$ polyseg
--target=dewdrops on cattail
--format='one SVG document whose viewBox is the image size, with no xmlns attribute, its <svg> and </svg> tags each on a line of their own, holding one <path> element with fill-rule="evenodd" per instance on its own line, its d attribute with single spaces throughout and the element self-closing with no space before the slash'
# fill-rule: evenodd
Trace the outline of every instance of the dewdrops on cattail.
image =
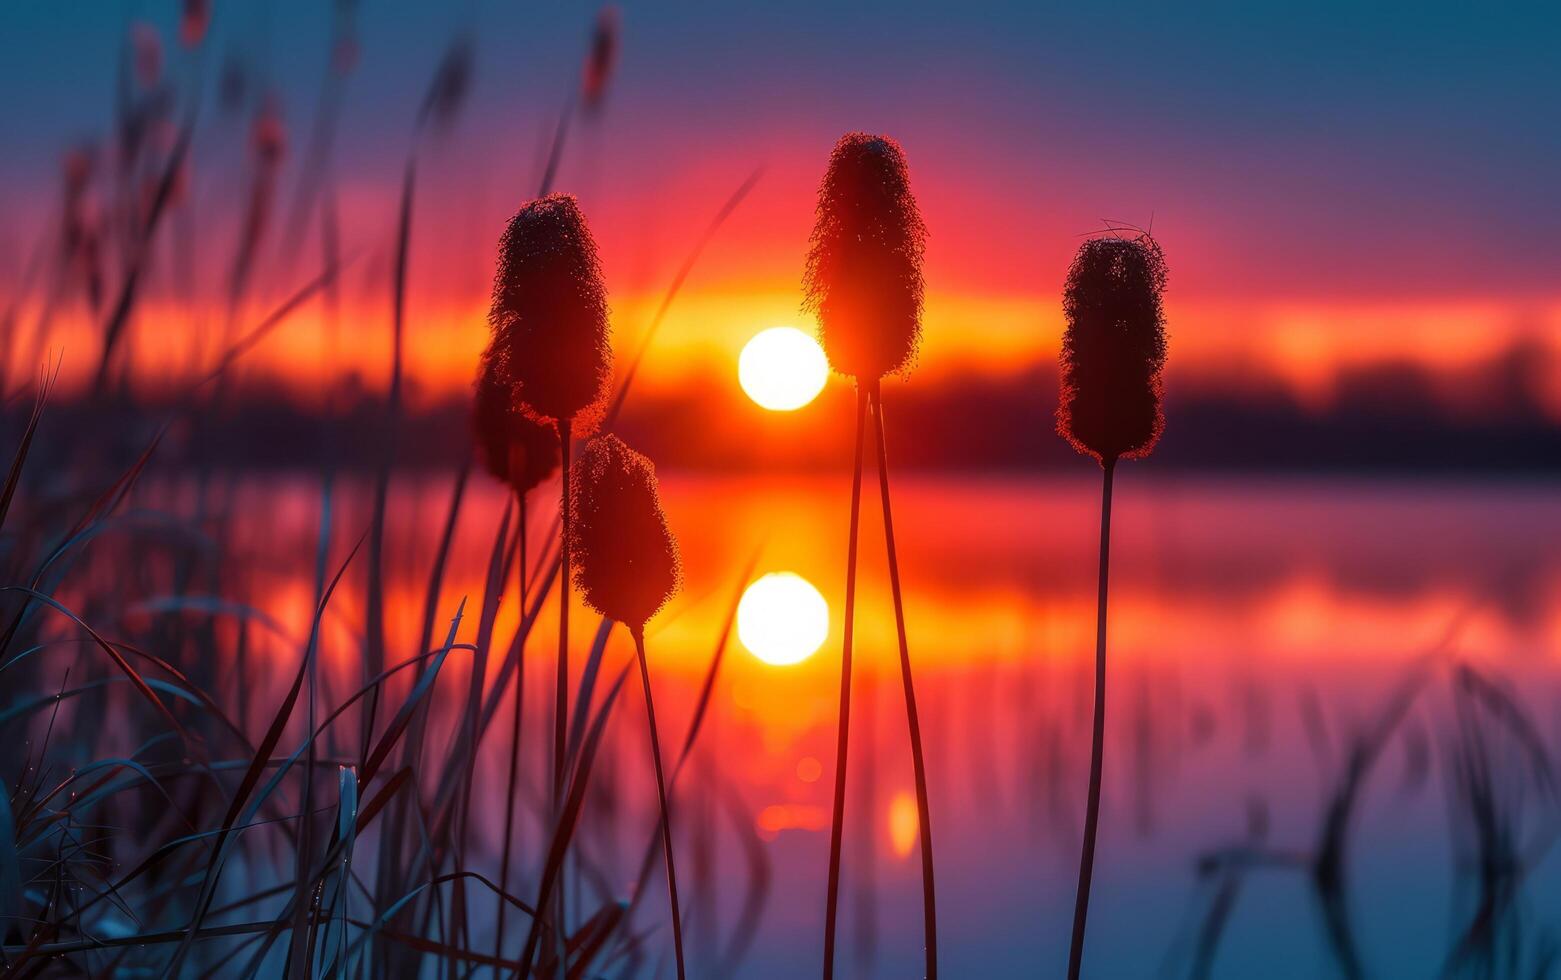
<svg viewBox="0 0 1561 980">
<path fill-rule="evenodd" d="M 588 604 L 600 613 L 638 631 L 680 589 L 681 567 L 677 545 L 662 511 L 653 463 L 611 434 L 593 439 L 571 468 L 573 523 L 570 533 L 570 549 L 578 562 L 575 583 Z"/>
<path fill-rule="evenodd" d="M 1079 451 L 1101 461 L 1148 456 L 1163 430 L 1161 374 L 1167 351 L 1161 296 L 1166 284 L 1166 270 L 1160 245 L 1146 233 L 1135 238 L 1103 237 L 1083 242 L 1070 268 L 1064 289 L 1064 312 L 1067 324 L 1061 347 L 1061 393 L 1057 417 L 1059 433 Z"/>
<path fill-rule="evenodd" d="M 818 317 L 821 342 L 834 370 L 866 381 L 906 369 L 912 358 L 920 337 L 924 287 L 922 269 L 926 231 L 910 187 L 907 161 L 899 144 L 887 137 L 857 132 L 844 135 L 834 148 L 820 191 L 804 279 L 805 307 Z"/>
<path fill-rule="evenodd" d="M 524 205 L 512 219 L 502 238 L 489 318 L 493 333 L 491 348 L 511 384 L 518 388 L 527 407 L 536 415 L 555 420 L 575 419 L 575 434 L 587 433 L 594 425 L 611 376 L 611 356 L 606 296 L 596 246 L 577 201 L 570 195 L 553 194 Z"/>
<path fill-rule="evenodd" d="M 558 441 L 552 426 L 529 416 L 521 408 L 518 395 L 506 382 L 491 354 L 484 354 L 476 383 L 473 411 L 474 435 L 484 464 L 491 474 L 518 494 L 528 493 L 555 472 L 559 461 Z"/>
<path fill-rule="evenodd" d="M 597 111 L 603 101 L 617 60 L 620 29 L 620 16 L 616 7 L 609 5 L 603 7 L 599 12 L 594 25 L 590 48 L 582 73 L 581 97 L 586 111 Z"/>
</svg>

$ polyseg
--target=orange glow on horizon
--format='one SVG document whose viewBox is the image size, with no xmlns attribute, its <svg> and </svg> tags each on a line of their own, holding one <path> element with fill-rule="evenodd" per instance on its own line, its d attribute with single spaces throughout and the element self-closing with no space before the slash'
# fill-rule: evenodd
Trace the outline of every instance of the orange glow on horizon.
<svg viewBox="0 0 1561 980">
<path fill-rule="evenodd" d="M 1331 402 L 1340 372 L 1395 362 L 1416 366 L 1438 381 L 1455 408 L 1460 378 L 1521 342 L 1538 343 L 1549 351 L 1547 409 L 1561 419 L 1561 344 L 1561 301 L 1518 307 L 1499 300 L 1377 303 L 1206 304 L 1167 299 L 1172 351 L 1167 382 L 1240 387 L 1269 380 L 1316 409 Z M 652 395 L 687 394 L 694 386 L 726 385 L 735 399 L 743 390 L 729 381 L 746 342 L 777 323 L 794 323 L 805 334 L 813 329 L 794 286 L 752 282 L 680 294 L 646 352 L 636 385 Z M 1056 360 L 1063 325 L 1058 301 L 1052 296 L 933 293 L 927 296 L 923 341 L 909 381 L 930 386 L 959 377 L 1009 378 L 1039 366 L 1050 370 Z M 376 392 L 387 382 L 392 351 L 386 304 L 367 300 L 328 317 L 315 303 L 300 308 L 246 353 L 236 369 L 240 377 L 276 385 L 302 404 L 321 404 L 347 379 Z M 405 342 L 406 398 L 415 408 L 465 392 L 487 335 L 486 304 L 413 298 Z M 127 335 L 134 376 L 150 389 L 186 384 L 212 369 L 224 348 L 220 312 L 192 315 L 180 304 L 149 299 Z M 35 354 L 60 359 L 61 391 L 78 392 L 92 379 L 101 345 L 99 326 L 78 310 L 59 312 L 42 344 L 30 334 L 39 312 L 24 303 L 12 347 L 19 365 Z M 638 349 L 663 296 L 641 293 L 613 297 L 614 350 L 621 365 Z M 248 333 L 280 304 L 277 299 L 253 303 L 233 335 Z M 5 381 L 12 386 L 32 380 L 19 369 Z"/>
</svg>

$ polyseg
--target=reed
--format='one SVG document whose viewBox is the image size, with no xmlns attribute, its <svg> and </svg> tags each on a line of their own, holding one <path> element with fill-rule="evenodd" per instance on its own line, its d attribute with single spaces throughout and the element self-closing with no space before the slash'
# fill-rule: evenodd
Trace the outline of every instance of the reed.
<svg viewBox="0 0 1561 980">
<path fill-rule="evenodd" d="M 508 385 L 492 359 L 486 356 L 480 362 L 473 403 L 473 427 L 476 446 L 489 473 L 508 488 L 515 498 L 517 517 L 516 548 L 517 608 L 523 618 L 527 597 L 527 502 L 529 494 L 558 468 L 559 453 L 557 441 L 551 429 L 523 412 L 516 392 Z M 505 816 L 500 865 L 495 934 L 495 958 L 501 957 L 508 903 L 501 896 L 508 888 L 514 832 L 516 795 L 524 702 L 524 673 L 517 670 L 505 800 Z M 517 643 L 523 646 L 525 634 L 517 630 Z"/>
<path fill-rule="evenodd" d="M 553 796 L 556 807 L 564 789 L 564 745 L 568 722 L 568 622 L 570 567 L 570 451 L 572 434 L 586 435 L 595 426 L 610 378 L 611 358 L 605 290 L 595 243 L 584 215 L 573 196 L 553 194 L 526 204 L 511 220 L 502 240 L 489 318 L 492 336 L 487 355 L 505 381 L 516 391 L 525 413 L 553 422 L 557 435 L 562 472 L 560 506 L 562 528 L 560 609 L 554 728 Z"/>
<path fill-rule="evenodd" d="M 681 568 L 677 546 L 661 507 L 653 463 L 611 434 L 594 439 L 574 465 L 574 523 L 570 530 L 570 547 L 579 557 L 576 583 L 587 603 L 603 615 L 626 625 L 633 637 L 643 690 L 660 813 L 660 829 L 666 866 L 677 977 L 686 980 L 681 910 L 678 894 L 671 813 L 647 659 L 643 627 L 681 586 Z"/>
<path fill-rule="evenodd" d="M 818 317 L 820 340 L 834 370 L 854 378 L 858 391 L 857 425 L 854 456 L 835 787 L 826 905 L 824 977 L 833 976 L 846 787 L 855 602 L 855 577 L 865 425 L 870 403 L 874 417 L 882 507 L 896 621 L 899 657 L 917 793 L 925 939 L 925 976 L 937 977 L 937 925 L 929 795 L 893 533 L 880 381 L 883 375 L 907 370 L 920 339 L 924 286 L 922 267 L 926 230 L 910 187 L 908 164 L 899 144 L 887 137 L 858 132 L 843 136 L 834 149 L 821 187 L 804 278 L 806 307 Z"/>
<path fill-rule="evenodd" d="M 1161 298 L 1167 277 L 1160 246 L 1146 233 L 1123 239 L 1115 230 L 1109 235 L 1088 240 L 1080 247 L 1066 278 L 1063 307 L 1067 325 L 1062 344 L 1058 431 L 1079 452 L 1097 459 L 1103 472 L 1098 568 L 1096 642 L 1090 780 L 1068 963 L 1069 980 L 1077 980 L 1081 967 L 1098 828 L 1105 717 L 1107 609 L 1111 509 L 1114 469 L 1119 460 L 1148 456 L 1163 430 L 1161 373 L 1167 352 Z"/>
</svg>

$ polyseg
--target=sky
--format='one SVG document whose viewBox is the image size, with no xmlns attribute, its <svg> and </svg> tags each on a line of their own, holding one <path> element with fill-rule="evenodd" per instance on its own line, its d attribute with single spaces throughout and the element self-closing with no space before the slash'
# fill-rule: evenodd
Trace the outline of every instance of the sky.
<svg viewBox="0 0 1561 980">
<path fill-rule="evenodd" d="M 851 128 L 890 133 L 904 144 L 929 229 L 927 341 L 918 370 L 999 369 L 1055 354 L 1061 281 L 1078 240 L 1110 218 L 1152 228 L 1168 253 L 1173 369 L 1232 372 L 1255 360 L 1305 387 L 1351 359 L 1406 357 L 1443 369 L 1491 355 L 1514 338 L 1561 336 L 1560 238 L 1561 62 L 1553 55 L 1561 11 L 1539 5 L 1389 4 L 1201 4 L 1196 15 L 1161 4 L 837 4 L 623 4 L 621 55 L 604 112 L 572 130 L 558 185 L 581 196 L 601 244 L 613 305 L 625 337 L 642 329 L 687 251 L 726 196 L 756 167 L 764 174 L 697 266 L 649 361 L 651 384 L 732 354 L 758 328 L 802 321 L 798 286 L 817 184 L 833 140 Z M 578 77 L 595 5 L 496 3 L 421 4 L 363 1 L 356 12 L 359 65 L 345 80 L 334 164 L 357 298 L 346 348 L 379 356 L 386 256 L 415 111 L 442 52 L 462 32 L 476 40 L 471 97 L 451 130 L 421 143 L 411 282 L 431 374 L 453 382 L 480 337 L 494 242 L 506 216 L 534 192 L 546 143 Z M 332 6 L 325 2 L 217 3 L 213 32 L 194 56 L 174 44 L 177 3 L 143 1 L 85 6 L 19 1 L 0 11 L 0 189 L 0 280 L 13 294 L 30 249 L 54 219 L 63 150 L 110 128 L 118 51 L 132 21 L 154 25 L 165 39 L 171 78 L 205 80 L 194 192 L 204 256 L 229 252 L 245 175 L 240 122 L 223 119 L 209 96 L 219 64 L 237 57 L 279 102 L 290 134 L 283 195 L 298 177 L 330 49 Z M 308 350 L 324 332 L 308 314 L 279 347 Z M 305 273 L 267 276 L 255 299 L 283 297 Z"/>
</svg>

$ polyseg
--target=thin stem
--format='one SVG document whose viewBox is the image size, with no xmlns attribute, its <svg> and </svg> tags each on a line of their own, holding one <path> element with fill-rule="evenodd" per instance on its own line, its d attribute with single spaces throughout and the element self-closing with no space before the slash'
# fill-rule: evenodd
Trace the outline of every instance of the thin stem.
<svg viewBox="0 0 1561 980">
<path fill-rule="evenodd" d="M 561 459 L 561 520 L 560 553 L 561 579 L 559 613 L 559 637 L 557 663 L 554 723 L 553 767 L 553 804 L 556 809 L 561 801 L 564 782 L 565 757 L 565 738 L 568 720 L 568 620 L 570 589 L 570 425 L 571 419 L 559 419 L 557 424 Z"/>
<path fill-rule="evenodd" d="M 1115 458 L 1103 460 L 1103 479 L 1099 563 L 1094 703 L 1090 783 L 1073 922 L 1068 975 L 1069 980 L 1078 980 L 1080 973 L 1097 835 L 1102 772 L 1105 704 L 1107 607 L 1111 505 Z"/>
<path fill-rule="evenodd" d="M 553 806 L 555 813 L 560 812 L 564 801 L 566 758 L 566 734 L 568 726 L 568 616 L 571 591 L 570 574 L 570 476 L 571 418 L 558 419 L 561 464 L 560 543 L 559 642 L 556 675 L 553 762 Z M 566 850 L 557 883 L 556 926 L 553 935 L 558 954 L 560 973 L 564 968 L 567 931 L 567 863 L 568 855 Z"/>
<path fill-rule="evenodd" d="M 502 959 L 506 906 L 502 895 L 508 891 L 508 879 L 513 837 L 519 752 L 524 702 L 524 633 L 517 638 L 519 662 L 516 671 L 515 694 L 506 798 L 505 825 L 501 859 L 499 896 L 494 957 Z M 523 621 L 526 605 L 527 517 L 526 496 L 524 492 L 517 492 L 518 510 L 518 553 L 517 572 L 518 612 Z M 524 630 L 523 622 L 516 628 Z"/>
<path fill-rule="evenodd" d="M 830 980 L 833 976 L 846 786 L 847 757 L 849 730 L 853 633 L 855 608 L 856 564 L 862 476 L 864 432 L 868 401 L 868 388 L 859 385 L 850 522 L 848 541 L 848 561 L 841 668 L 842 672 L 837 740 L 837 758 L 827 893 L 826 926 L 824 948 L 823 979 Z"/>
<path fill-rule="evenodd" d="M 685 980 L 686 974 L 680 907 L 676 878 L 670 809 L 665 780 L 657 725 L 654 712 L 653 699 L 642 627 L 636 627 L 631 630 L 634 639 L 643 687 L 649 733 L 660 808 L 660 828 L 665 858 L 677 974 L 679 980 Z"/>
<path fill-rule="evenodd" d="M 930 807 L 920 723 L 913 682 L 891 510 L 887 454 L 880 383 L 875 380 L 870 388 L 875 422 L 879 477 L 887 554 L 898 639 L 898 644 L 917 799 L 922 874 L 925 945 L 925 977 L 929 980 L 937 980 L 937 938 L 933 851 L 930 823 Z"/>
</svg>

